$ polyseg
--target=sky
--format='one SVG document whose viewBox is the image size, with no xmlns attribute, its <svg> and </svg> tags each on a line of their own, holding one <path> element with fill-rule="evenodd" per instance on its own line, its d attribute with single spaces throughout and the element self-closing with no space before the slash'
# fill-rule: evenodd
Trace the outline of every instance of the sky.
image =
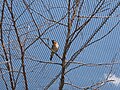
<svg viewBox="0 0 120 90">
<path fill-rule="evenodd" d="M 47 84 L 60 72 L 61 68 L 59 65 L 47 64 L 42 64 L 32 60 L 45 61 L 49 61 L 51 51 L 39 40 L 36 42 L 28 49 L 27 50 L 25 54 L 26 59 L 25 60 L 27 76 L 28 82 L 29 90 L 42 90 L 45 85 Z M 92 63 L 96 64 L 101 63 L 111 63 L 113 59 L 114 60 L 118 62 L 120 62 L 120 37 L 119 24 L 109 35 L 100 41 L 91 45 L 82 51 L 79 56 L 74 60 L 78 62 L 88 63 Z M 36 11 L 31 10 L 31 11 L 36 22 L 39 25 L 40 29 L 41 27 L 40 32 L 42 32 L 48 28 L 49 26 L 53 24 L 54 23 L 48 22 L 43 18 L 39 15 L 41 14 L 49 19 L 55 18 L 53 19 L 57 21 L 67 13 L 67 0 L 43 0 L 43 2 L 44 3 L 39 0 L 34 1 L 30 7 Z M 95 84 L 95 83 L 105 79 L 111 70 L 111 66 L 96 66 L 92 67 L 82 66 L 66 74 L 65 78 L 65 82 L 71 83 L 80 87 L 86 87 Z M 18 20 L 17 17 L 24 11 L 25 7 L 23 4 L 22 0 L 14 0 L 13 10 L 15 14 L 15 18 L 17 19 L 17 27 L 20 28 L 24 28 L 19 30 L 19 34 L 23 36 L 21 36 L 21 41 L 22 41 L 27 37 L 28 39 L 25 44 L 25 48 L 26 47 L 38 36 L 37 31 L 35 26 L 31 20 L 32 20 L 28 12 L 26 11 Z M 62 56 L 63 51 L 64 47 L 67 30 L 67 26 L 58 25 L 58 24 L 48 29 L 48 30 L 45 35 L 42 36 L 42 38 L 50 38 L 48 42 L 46 39 L 43 40 L 51 47 L 52 45 L 51 40 L 56 40 L 59 44 L 59 46 L 58 55 Z M 103 19 L 93 19 L 83 30 L 71 46 L 69 51 L 68 52 L 66 59 L 69 60 L 71 56 L 77 50 L 81 47 L 93 32 L 95 30 L 102 20 Z M 115 80 L 113 81 L 108 83 L 100 88 L 100 90 L 119 90 L 120 88 L 120 64 L 115 64 L 112 69 L 112 72 L 108 78 L 108 80 Z M 109 19 L 108 21 L 98 34 L 94 37 L 92 41 L 96 40 L 106 34 L 120 19 L 120 17 L 115 17 L 115 16 L 120 14 L 120 8 L 118 8 L 113 16 L 114 18 Z M 98 0 L 85 0 L 82 11 L 81 10 L 81 15 L 84 16 L 90 15 L 90 14 L 93 10 Z M 15 70 L 18 70 L 20 66 L 19 52 L 20 51 L 16 49 L 11 51 L 13 62 L 13 63 Z M 11 44 L 11 48 L 18 48 L 18 44 L 14 42 L 16 42 L 15 36 L 15 32 L 11 30 L 11 34 L 10 38 L 14 43 Z M 24 88 L 22 75 L 20 75 L 19 82 L 17 86 L 17 90 L 21 90 L 21 88 Z M 120 0 L 106 0 L 106 5 L 110 3 L 112 3 L 109 7 L 110 9 Z M 9 13 L 8 12 L 6 8 L 5 13 L 5 17 L 4 23 L 8 23 L 11 24 L 11 22 L 8 17 L 10 17 Z M 59 87 L 59 83 L 60 79 L 58 79 L 50 88 L 49 90 L 55 90 Z M 64 90 L 79 90 L 68 85 L 64 85 Z M 52 62 L 62 63 L 61 62 L 61 60 L 55 55 Z M 4 87 L 3 81 L 0 80 L 0 90 L 5 90 Z M 97 16 L 106 16 L 109 10 L 108 11 L 101 13 L 97 14 Z M 50 10 L 52 17 L 51 16 L 49 12 L 44 7 L 43 3 L 47 6 Z M 71 64 L 67 69 L 68 70 L 78 65 Z M 66 18 L 60 22 L 63 23 L 67 25 L 67 18 Z M 9 24 L 6 28 L 6 25 L 4 29 L 5 33 L 9 28 Z M 7 34 L 6 32 L 4 37 L 7 44 Z M 81 19 L 80 26 L 84 21 L 86 19 Z M 29 4 L 34 0 L 28 0 L 27 3 Z M 24 35 L 25 32 L 29 32 L 28 36 Z M 75 23 L 74 22 L 72 29 L 73 30 L 75 26 L 74 27 Z M 25 23 L 29 21 L 31 23 Z M 1 65 L 2 68 L 5 65 Z M 6 80 L 8 76 L 6 74 Z M 34 12 L 39 12 L 40 14 Z"/>
</svg>

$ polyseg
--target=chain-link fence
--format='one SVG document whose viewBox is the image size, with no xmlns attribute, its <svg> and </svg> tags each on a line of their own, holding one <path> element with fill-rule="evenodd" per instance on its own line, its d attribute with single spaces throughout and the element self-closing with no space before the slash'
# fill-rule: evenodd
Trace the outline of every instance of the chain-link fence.
<svg viewBox="0 0 120 90">
<path fill-rule="evenodd" d="M 120 7 L 119 9 L 120 1 L 118 0 L 113 1 L 109 0 L 95 0 L 91 1 L 87 0 L 0 0 L 0 62 L 0 90 L 59 90 L 93 90 L 107 90 L 105 89 L 113 90 L 114 87 L 117 90 L 119 90 L 119 86 L 114 86 L 120 83 L 119 74 L 119 41 L 119 21 Z M 55 52 L 51 49 L 53 40 L 57 41 L 59 45 L 59 49 L 54 55 L 52 61 L 50 61 L 50 56 L 51 52 Z M 113 76 L 117 77 L 117 82 L 115 82 L 115 78 L 110 78 Z M 114 76 L 118 74 L 118 77 Z M 113 84 L 108 84 L 111 82 Z"/>
</svg>

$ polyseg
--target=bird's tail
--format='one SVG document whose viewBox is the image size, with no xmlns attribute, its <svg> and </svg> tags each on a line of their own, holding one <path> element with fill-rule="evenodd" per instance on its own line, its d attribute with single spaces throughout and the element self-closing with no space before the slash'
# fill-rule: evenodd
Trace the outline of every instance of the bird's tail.
<svg viewBox="0 0 120 90">
<path fill-rule="evenodd" d="M 51 52 L 50 59 L 51 62 L 54 55 L 54 52 Z"/>
</svg>

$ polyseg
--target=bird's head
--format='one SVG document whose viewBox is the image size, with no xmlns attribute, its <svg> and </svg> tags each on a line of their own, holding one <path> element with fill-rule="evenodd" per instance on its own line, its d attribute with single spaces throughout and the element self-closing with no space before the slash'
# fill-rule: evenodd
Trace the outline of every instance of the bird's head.
<svg viewBox="0 0 120 90">
<path fill-rule="evenodd" d="M 53 40 L 52 40 L 53 45 L 54 43 L 55 42 L 57 41 Z"/>
<path fill-rule="evenodd" d="M 53 40 L 52 39 L 52 44 L 59 46 L 57 41 Z"/>
</svg>

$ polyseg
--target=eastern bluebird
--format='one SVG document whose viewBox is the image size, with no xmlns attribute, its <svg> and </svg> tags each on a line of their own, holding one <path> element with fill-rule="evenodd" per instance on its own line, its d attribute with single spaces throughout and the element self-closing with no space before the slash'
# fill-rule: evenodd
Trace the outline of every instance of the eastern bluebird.
<svg viewBox="0 0 120 90">
<path fill-rule="evenodd" d="M 50 49 L 52 49 L 50 57 L 50 61 L 51 61 L 55 53 L 58 51 L 59 47 L 58 42 L 57 42 L 54 40 L 52 40 L 52 48 Z"/>
</svg>

